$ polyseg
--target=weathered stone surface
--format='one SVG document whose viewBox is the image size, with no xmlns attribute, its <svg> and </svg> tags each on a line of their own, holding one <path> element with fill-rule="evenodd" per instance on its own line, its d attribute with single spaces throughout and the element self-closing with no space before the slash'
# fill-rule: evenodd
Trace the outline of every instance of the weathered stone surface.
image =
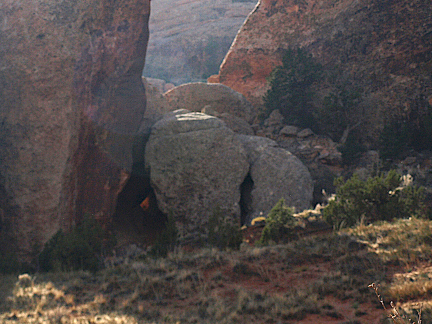
<svg viewBox="0 0 432 324">
<path fill-rule="evenodd" d="M 335 65 L 344 73 L 351 76 L 358 85 L 362 87 L 374 103 L 369 106 L 374 111 L 384 110 L 395 112 L 405 112 L 416 105 L 422 97 L 430 100 L 432 93 L 432 82 L 430 78 L 432 71 L 432 43 L 430 17 L 432 10 L 432 2 L 423 0 L 405 1 L 357 0 L 325 1 L 311 0 L 302 2 L 291 0 L 262 0 L 242 27 L 221 66 L 219 77 L 211 80 L 222 83 L 243 94 L 248 100 L 257 105 L 262 104 L 262 97 L 267 90 L 267 78 L 274 67 L 281 64 L 281 59 L 286 49 L 302 47 L 331 71 Z M 376 123 L 383 122 L 376 119 Z"/>
<path fill-rule="evenodd" d="M 94 1 L 28 0 L 19 1 L 5 0 L 0 2 L 0 146 L 0 174 L 9 199 L 6 205 L 0 206 L 12 226 L 11 230 L 16 238 L 20 257 L 29 259 L 34 248 L 40 247 L 58 228 L 71 226 L 85 213 L 91 213 L 102 219 L 109 217 L 113 211 L 117 195 L 127 177 L 123 170 L 131 166 L 131 139 L 138 131 L 145 108 L 145 96 L 141 78 L 148 37 L 149 0 Z"/>
<path fill-rule="evenodd" d="M 165 93 L 164 95 L 168 102 L 172 111 L 179 109 L 188 109 L 192 111 L 199 112 L 205 107 L 209 105 L 215 111 L 219 113 L 227 113 L 244 119 L 250 123 L 254 118 L 252 114 L 252 105 L 246 100 L 244 96 L 228 87 L 221 84 L 195 83 L 189 83 L 177 87 Z"/>
<path fill-rule="evenodd" d="M 237 2 L 230 0 L 154 0 L 152 4 L 152 12 L 150 22 L 151 34 L 144 75 L 165 80 L 179 85 L 188 82 L 203 81 L 212 74 L 218 73 L 219 67 L 239 29 L 250 12 L 256 4 L 257 0 Z"/>
<path fill-rule="evenodd" d="M 203 108 L 201 112 L 205 114 L 213 116 L 218 118 L 222 120 L 226 125 L 227 126 L 236 133 L 240 134 L 249 135 L 254 135 L 254 132 L 251 126 L 242 118 L 237 117 L 232 115 L 228 113 L 219 113 L 211 108 L 212 107 L 208 105 Z"/>
<path fill-rule="evenodd" d="M 245 148 L 250 166 L 250 176 L 253 183 L 251 194 L 251 204 L 244 218 L 245 223 L 249 225 L 253 218 L 263 216 L 265 217 L 280 199 L 283 198 L 288 206 L 295 207 L 297 212 L 299 212 L 310 207 L 314 187 L 311 177 L 307 168 L 301 161 L 288 151 L 278 146 L 277 143 L 269 139 L 255 136 L 238 135 L 239 139 Z"/>
<path fill-rule="evenodd" d="M 244 149 L 238 142 L 233 132 L 219 119 L 211 116 L 196 112 L 188 113 L 184 110 L 180 112 L 169 113 L 154 125 L 146 149 L 145 160 L 150 172 L 151 183 L 157 197 L 159 208 L 166 213 L 172 213 L 176 220 L 180 230 L 182 240 L 198 240 L 201 234 L 205 234 L 208 217 L 219 207 L 228 214 L 238 218 L 240 224 L 240 187 L 248 171 L 249 167 Z"/>
</svg>

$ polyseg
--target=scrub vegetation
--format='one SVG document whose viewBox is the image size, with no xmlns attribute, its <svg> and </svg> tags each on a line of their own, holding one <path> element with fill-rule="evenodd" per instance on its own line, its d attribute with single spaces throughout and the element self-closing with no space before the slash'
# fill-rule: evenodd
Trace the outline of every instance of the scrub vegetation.
<svg viewBox="0 0 432 324">
<path fill-rule="evenodd" d="M 429 260 L 432 253 L 432 221 L 420 214 L 399 218 L 397 213 L 392 217 L 375 218 L 375 209 L 364 209 L 371 214 L 367 222 L 358 220 L 336 227 L 333 231 L 319 232 L 312 235 L 301 235 L 295 232 L 302 220 L 281 199 L 272 210 L 264 227 L 250 227 L 239 232 L 221 210 L 215 211 L 209 226 L 209 241 L 206 247 L 180 246 L 177 242 L 177 232 L 174 220 L 168 220 L 167 229 L 154 246 L 132 256 L 124 257 L 116 253 L 104 257 L 103 267 L 85 268 L 90 260 L 81 260 L 61 266 L 56 262 L 45 272 L 0 276 L 1 291 L 0 322 L 5 323 L 297 323 L 310 318 L 320 323 L 419 323 L 419 309 L 423 324 L 432 321 L 432 265 Z M 45 247 L 54 257 L 60 253 L 58 242 L 65 234 L 59 234 Z M 374 185 L 401 181 L 393 173 L 370 180 Z M 93 221 L 89 220 L 86 226 L 82 225 L 71 233 L 85 237 L 87 227 L 97 234 Z M 249 231 L 260 233 L 253 241 L 244 239 Z M 359 186 L 358 179 L 353 178 L 340 186 L 351 186 L 350 181 Z M 355 187 L 359 194 L 366 190 Z M 70 265 L 80 263 L 81 269 Z M 166 244 L 166 248 L 154 248 Z M 390 214 L 392 208 L 384 210 Z M 382 301 L 375 295 L 376 290 Z"/>
</svg>

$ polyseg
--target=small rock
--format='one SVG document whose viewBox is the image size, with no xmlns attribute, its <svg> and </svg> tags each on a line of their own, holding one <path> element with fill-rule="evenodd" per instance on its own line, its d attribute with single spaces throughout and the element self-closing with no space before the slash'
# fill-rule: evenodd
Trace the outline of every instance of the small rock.
<svg viewBox="0 0 432 324">
<path fill-rule="evenodd" d="M 267 126 L 282 126 L 284 118 L 280 111 L 276 109 L 277 110 L 272 111 L 268 118 L 264 121 L 264 125 Z"/>
<path fill-rule="evenodd" d="M 297 136 L 300 138 L 304 138 L 309 137 L 313 135 L 314 135 L 314 133 L 311 129 L 307 128 L 305 129 L 301 130 L 303 131 L 298 132 Z"/>
<path fill-rule="evenodd" d="M 299 132 L 299 128 L 295 126 L 288 125 L 288 126 L 283 127 L 280 132 L 280 135 L 291 136 L 297 136 L 298 132 Z"/>
<path fill-rule="evenodd" d="M 411 165 L 415 163 L 416 163 L 417 159 L 418 158 L 414 157 L 410 156 L 412 157 L 408 157 L 400 163 L 403 163 L 401 164 L 407 165 Z"/>
</svg>

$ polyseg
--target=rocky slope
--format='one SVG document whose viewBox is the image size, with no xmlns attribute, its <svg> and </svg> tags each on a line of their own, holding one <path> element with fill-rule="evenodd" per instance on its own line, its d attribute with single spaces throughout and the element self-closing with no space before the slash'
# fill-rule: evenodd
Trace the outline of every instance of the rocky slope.
<svg viewBox="0 0 432 324">
<path fill-rule="evenodd" d="M 220 64 L 238 31 L 247 16 L 256 4 L 256 0 L 241 1 L 223 0 L 158 0 L 152 2 L 152 12 L 150 22 L 150 39 L 144 74 L 146 76 L 162 79 L 179 84 L 187 82 L 204 80 L 212 74 L 217 73 Z"/>
<path fill-rule="evenodd" d="M 220 82 L 243 94 L 256 105 L 262 104 L 262 96 L 267 90 L 266 79 L 274 67 L 280 64 L 285 49 L 302 47 L 324 65 L 327 70 L 340 69 L 340 73 L 345 75 L 366 90 L 372 112 L 384 111 L 401 114 L 418 105 L 432 104 L 432 23 L 431 19 L 432 3 L 424 0 L 405 1 L 357 0 L 300 1 L 292 0 L 262 0 L 246 22 L 237 36 L 222 65 L 218 77 L 212 78 L 211 82 Z"/>
<path fill-rule="evenodd" d="M 127 176 L 124 171 L 132 166 L 132 139 L 140 127 L 145 108 L 145 96 L 141 78 L 148 38 L 149 0 L 94 1 L 26 0 L 20 1 L 4 0 L 0 4 L 0 188 L 3 193 L 0 202 L 0 227 L 2 240 L 7 230 L 15 241 L 20 257 L 29 260 L 48 238 L 60 228 L 71 226 L 86 213 L 91 213 L 101 220 L 113 214 L 117 195 Z M 2 243 L 0 251 L 13 249 L 11 240 Z"/>
</svg>

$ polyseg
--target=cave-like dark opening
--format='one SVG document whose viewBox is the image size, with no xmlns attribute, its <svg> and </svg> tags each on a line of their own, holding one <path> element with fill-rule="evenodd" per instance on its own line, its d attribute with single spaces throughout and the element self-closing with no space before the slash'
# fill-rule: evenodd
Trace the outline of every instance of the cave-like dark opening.
<svg viewBox="0 0 432 324">
<path fill-rule="evenodd" d="M 252 192 L 254 185 L 254 183 L 250 174 L 251 173 L 248 173 L 240 187 L 241 196 L 240 198 L 241 220 L 241 226 L 245 225 L 252 210 Z"/>
<path fill-rule="evenodd" d="M 164 229 L 166 221 L 166 216 L 159 210 L 155 194 L 150 185 L 150 180 L 148 174 L 136 173 L 132 173 L 129 179 L 123 189 L 118 196 L 116 210 L 113 218 L 116 233 L 120 244 L 131 243 L 151 244 L 160 232 Z"/>
</svg>

